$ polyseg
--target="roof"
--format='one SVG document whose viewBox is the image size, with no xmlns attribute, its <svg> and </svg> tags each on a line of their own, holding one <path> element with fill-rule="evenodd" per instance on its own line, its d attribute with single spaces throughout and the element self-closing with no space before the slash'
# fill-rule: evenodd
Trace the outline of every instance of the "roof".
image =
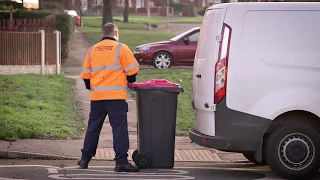
<svg viewBox="0 0 320 180">
<path fill-rule="evenodd" d="M 284 10 L 292 9 L 293 10 L 302 10 L 306 9 L 311 10 L 320 10 L 320 3 L 318 2 L 239 2 L 235 3 L 224 3 L 213 5 L 207 8 L 207 10 L 215 8 L 227 8 L 230 6 L 232 6 L 234 8 L 241 8 L 252 9 L 250 8 L 257 9 L 266 9 L 264 8 L 271 9 L 278 9 L 280 8 Z"/>
</svg>

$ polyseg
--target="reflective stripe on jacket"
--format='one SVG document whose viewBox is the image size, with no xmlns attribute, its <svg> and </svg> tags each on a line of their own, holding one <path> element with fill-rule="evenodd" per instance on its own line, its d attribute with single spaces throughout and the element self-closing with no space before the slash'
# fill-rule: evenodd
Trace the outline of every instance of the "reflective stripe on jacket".
<svg viewBox="0 0 320 180">
<path fill-rule="evenodd" d="M 128 46 L 113 40 L 108 39 L 100 42 L 91 47 L 87 52 L 85 60 L 81 74 L 81 79 L 90 79 L 90 100 L 126 100 L 127 77 L 138 73 L 139 69 L 139 65 Z"/>
</svg>

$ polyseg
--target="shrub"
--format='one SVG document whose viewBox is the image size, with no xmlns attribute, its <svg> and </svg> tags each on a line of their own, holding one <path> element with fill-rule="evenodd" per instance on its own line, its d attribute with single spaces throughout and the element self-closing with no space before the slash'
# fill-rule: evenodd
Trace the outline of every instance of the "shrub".
<svg viewBox="0 0 320 180">
<path fill-rule="evenodd" d="M 208 6 L 203 7 L 205 8 L 199 8 L 198 11 L 198 15 L 204 16 L 205 12 L 208 7 Z"/>
<path fill-rule="evenodd" d="M 197 15 L 197 9 L 195 7 L 191 6 L 187 6 L 189 16 L 194 17 Z"/>
<path fill-rule="evenodd" d="M 45 10 L 46 9 L 50 9 L 59 10 L 63 11 L 64 9 L 64 8 L 60 3 L 54 2 L 47 2 L 43 4 Z"/>
<path fill-rule="evenodd" d="M 10 10 L 12 6 L 8 6 L 5 4 L 1 4 L 0 6 L 0 10 Z"/>
<path fill-rule="evenodd" d="M 0 0 L 0 9 L 9 10 L 10 10 L 12 6 L 13 9 L 23 9 L 22 3 L 20 3 L 10 0 Z"/>
<path fill-rule="evenodd" d="M 174 9 L 174 12 L 178 13 L 182 11 L 183 8 L 189 6 L 187 4 L 179 3 L 173 3 L 169 5 Z"/>
<path fill-rule="evenodd" d="M 57 14 L 55 17 L 55 29 L 61 32 L 61 47 L 62 59 L 64 59 L 68 57 L 69 49 L 70 45 L 70 41 L 73 35 L 73 34 L 75 27 L 74 18 L 69 15 L 65 13 L 60 13 L 62 14 Z"/>
<path fill-rule="evenodd" d="M 189 16 L 196 16 L 197 12 L 197 9 L 191 5 L 180 3 L 173 3 L 169 5 L 174 9 L 175 14 L 176 13 L 178 13 L 182 12 L 182 9 L 185 8 L 189 11 L 188 12 Z"/>
<path fill-rule="evenodd" d="M 46 17 L 54 13 L 56 13 L 55 11 L 45 10 L 28 11 L 26 10 L 16 10 L 13 14 L 13 18 L 16 19 L 41 19 Z M 0 19 L 9 19 L 10 17 L 10 13 L 8 12 L 0 12 Z"/>
</svg>

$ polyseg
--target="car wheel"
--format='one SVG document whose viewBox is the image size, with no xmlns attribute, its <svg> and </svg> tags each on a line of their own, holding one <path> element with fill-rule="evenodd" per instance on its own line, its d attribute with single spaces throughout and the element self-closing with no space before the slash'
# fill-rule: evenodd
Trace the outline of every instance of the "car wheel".
<svg viewBox="0 0 320 180">
<path fill-rule="evenodd" d="M 166 52 L 159 52 L 154 55 L 152 65 L 156 68 L 170 68 L 173 62 L 172 56 L 168 53 Z"/>
<path fill-rule="evenodd" d="M 245 152 L 241 153 L 243 154 L 245 158 L 246 158 L 251 162 L 257 165 L 262 166 L 266 165 L 267 163 L 265 159 L 263 158 L 262 162 L 258 162 L 255 157 L 254 154 L 254 152 Z"/>
<path fill-rule="evenodd" d="M 288 122 L 283 124 L 279 127 L 272 131 L 266 142 L 266 159 L 271 169 L 279 175 L 285 178 L 292 179 L 302 179 L 307 178 L 312 176 L 319 170 L 320 164 L 320 133 L 312 126 L 302 122 Z"/>
</svg>

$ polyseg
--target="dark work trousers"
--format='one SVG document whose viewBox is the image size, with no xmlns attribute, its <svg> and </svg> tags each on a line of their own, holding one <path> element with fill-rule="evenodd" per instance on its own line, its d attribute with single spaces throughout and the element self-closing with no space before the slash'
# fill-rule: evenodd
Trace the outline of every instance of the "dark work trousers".
<svg viewBox="0 0 320 180">
<path fill-rule="evenodd" d="M 82 150 L 82 160 L 89 162 L 96 154 L 100 134 L 106 115 L 108 115 L 110 124 L 112 128 L 113 136 L 113 144 L 114 150 L 116 154 L 116 164 L 122 165 L 128 163 L 127 157 L 128 157 L 129 142 L 128 131 L 127 115 L 128 109 L 128 103 L 124 100 L 104 100 L 102 101 L 91 101 L 90 113 L 89 117 L 88 126 L 84 142 L 84 146 Z"/>
</svg>

